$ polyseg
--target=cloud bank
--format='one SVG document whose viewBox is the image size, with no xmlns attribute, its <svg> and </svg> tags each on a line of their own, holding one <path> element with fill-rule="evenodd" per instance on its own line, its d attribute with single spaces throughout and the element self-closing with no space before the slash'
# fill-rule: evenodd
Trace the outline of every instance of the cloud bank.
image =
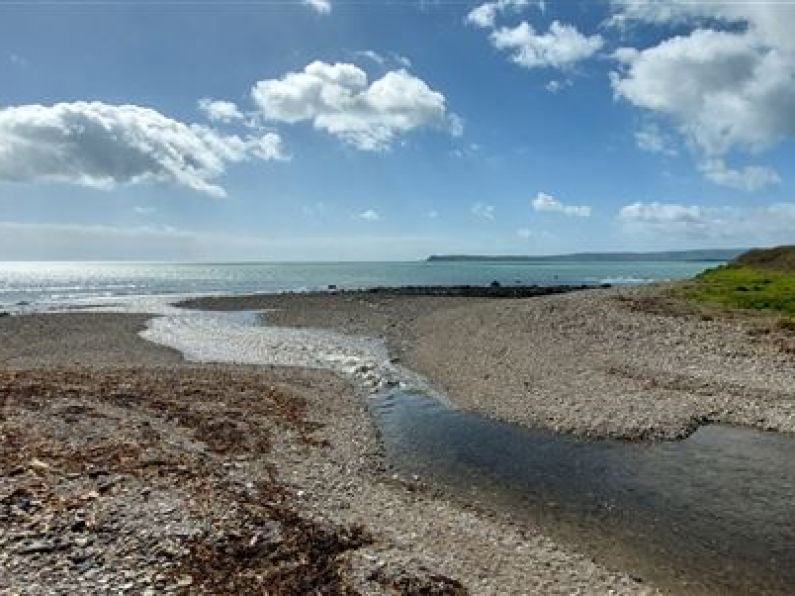
<svg viewBox="0 0 795 596">
<path fill-rule="evenodd" d="M 99 102 L 74 102 L 45 105 L 25 105 L 0 109 L 0 180 L 15 182 L 58 182 L 109 190 L 119 184 L 132 184 L 148 182 L 167 183 L 186 187 L 216 197 L 226 196 L 225 189 L 212 182 L 224 173 L 227 164 L 254 159 L 266 161 L 287 159 L 279 135 L 272 133 L 245 137 L 226 135 L 206 126 L 184 123 L 167 117 L 152 109 L 131 105 L 111 105 Z"/>
<path fill-rule="evenodd" d="M 757 207 L 706 206 L 653 202 L 648 203 L 638 202 L 621 207 L 618 217 L 624 232 L 647 239 L 662 239 L 669 244 L 674 240 L 680 240 L 695 244 L 715 244 L 740 246 L 780 244 L 795 242 L 795 203 L 782 203 Z"/>
</svg>

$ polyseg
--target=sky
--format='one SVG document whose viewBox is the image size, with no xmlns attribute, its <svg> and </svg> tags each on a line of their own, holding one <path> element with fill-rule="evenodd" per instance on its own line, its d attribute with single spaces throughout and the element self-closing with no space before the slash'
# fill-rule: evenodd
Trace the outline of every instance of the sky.
<svg viewBox="0 0 795 596">
<path fill-rule="evenodd" d="M 412 260 L 434 253 L 553 254 L 583 251 L 648 250 L 762 246 L 795 242 L 795 6 L 795 2 L 499 0 L 489 2 L 341 0 L 0 0 L 0 260 Z"/>
</svg>

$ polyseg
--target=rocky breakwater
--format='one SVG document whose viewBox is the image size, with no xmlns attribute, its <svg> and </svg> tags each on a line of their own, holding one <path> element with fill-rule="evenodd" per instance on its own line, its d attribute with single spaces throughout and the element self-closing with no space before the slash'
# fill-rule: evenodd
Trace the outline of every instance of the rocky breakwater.
<svg viewBox="0 0 795 596">
<path fill-rule="evenodd" d="M 399 296 L 425 296 L 475 298 L 530 298 L 600 288 L 605 289 L 611 287 L 610 284 L 588 285 L 504 285 L 496 281 L 487 286 L 471 285 L 417 286 L 379 287 L 365 289 L 345 290 L 339 290 L 334 286 L 330 286 L 329 290 L 342 295 Z"/>
</svg>

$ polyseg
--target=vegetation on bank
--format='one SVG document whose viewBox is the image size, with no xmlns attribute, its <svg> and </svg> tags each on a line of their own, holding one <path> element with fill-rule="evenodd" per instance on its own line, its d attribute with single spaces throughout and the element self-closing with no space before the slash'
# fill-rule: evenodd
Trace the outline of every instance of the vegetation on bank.
<svg viewBox="0 0 795 596">
<path fill-rule="evenodd" d="M 755 249 L 745 252 L 734 259 L 734 263 L 751 267 L 776 270 L 795 275 L 795 246 L 780 246 L 769 249 Z"/>
<path fill-rule="evenodd" d="M 749 310 L 770 311 L 781 314 L 795 325 L 795 247 L 779 247 L 773 249 L 755 250 L 745 253 L 726 265 L 704 271 L 681 290 L 685 297 L 705 305 Z"/>
</svg>

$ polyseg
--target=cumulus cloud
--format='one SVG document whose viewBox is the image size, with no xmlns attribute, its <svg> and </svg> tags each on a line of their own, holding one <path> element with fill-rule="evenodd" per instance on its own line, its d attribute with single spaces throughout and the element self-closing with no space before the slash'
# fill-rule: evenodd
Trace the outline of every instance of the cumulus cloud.
<svg viewBox="0 0 795 596">
<path fill-rule="evenodd" d="M 735 246 L 791 243 L 795 241 L 795 203 L 782 203 L 758 207 L 704 206 L 654 202 L 648 203 L 638 202 L 622 207 L 618 214 L 618 219 L 627 233 L 650 239 L 660 238 L 668 241 L 682 239 L 694 244 L 729 243 Z"/>
<path fill-rule="evenodd" d="M 372 221 L 370 222 L 379 221 L 382 219 L 381 215 L 373 209 L 368 209 L 355 216 L 359 219 L 366 221 Z"/>
<path fill-rule="evenodd" d="M 477 217 L 488 220 L 494 220 L 495 216 L 495 208 L 493 205 L 485 204 L 481 202 L 476 202 L 470 207 L 470 212 Z"/>
<path fill-rule="evenodd" d="M 632 3 L 621 6 L 615 18 L 625 25 L 636 21 L 672 25 L 692 24 L 694 29 L 686 34 L 674 36 L 646 49 L 622 48 L 615 53 L 620 68 L 610 75 L 615 96 L 636 106 L 669 117 L 684 137 L 702 153 L 707 166 L 701 168 L 708 178 L 721 184 L 754 190 L 779 181 L 769 169 L 755 166 L 741 170 L 729 169 L 721 160 L 734 150 L 757 153 L 795 135 L 795 37 L 791 33 L 795 25 L 795 6 L 778 3 L 723 2 L 695 3 L 660 0 L 654 2 Z"/>
<path fill-rule="evenodd" d="M 554 21 L 546 33 L 538 33 L 528 22 L 524 21 L 514 28 L 502 27 L 491 32 L 491 43 L 498 49 L 509 51 L 513 62 L 525 68 L 557 68 L 564 69 L 592 56 L 604 46 L 604 39 L 599 35 L 587 36 L 579 32 L 575 26 Z"/>
<path fill-rule="evenodd" d="M 529 5 L 529 0 L 496 0 L 491 2 L 487 2 L 476 7 L 469 12 L 465 20 L 469 24 L 482 28 L 494 28 L 497 15 L 508 11 L 512 11 L 516 12 L 520 11 Z"/>
<path fill-rule="evenodd" d="M 131 105 L 110 105 L 99 102 L 57 103 L 51 106 L 25 105 L 0 109 L 0 180 L 15 182 L 59 182 L 108 189 L 120 184 L 148 182 L 168 183 L 187 187 L 217 197 L 225 196 L 225 189 L 211 182 L 223 174 L 228 163 L 245 161 L 254 158 L 268 161 L 286 158 L 280 137 L 274 133 L 242 138 L 236 135 L 225 136 L 208 127 L 180 122 L 169 118 L 152 109 Z"/>
<path fill-rule="evenodd" d="M 398 136 L 420 128 L 435 128 L 457 135 L 461 133 L 461 119 L 447 112 L 445 96 L 432 89 L 422 80 L 401 69 L 390 71 L 375 81 L 369 82 L 366 72 L 354 64 L 315 61 L 299 72 L 291 72 L 278 79 L 260 81 L 252 88 L 252 97 L 266 119 L 290 123 L 310 120 L 315 128 L 334 135 L 360 150 L 377 151 L 387 150 Z"/>
<path fill-rule="evenodd" d="M 222 122 L 227 123 L 239 120 L 243 120 L 245 117 L 236 104 L 232 102 L 219 100 L 213 100 L 205 97 L 198 102 L 199 109 L 204 113 L 206 117 L 212 121 Z"/>
<path fill-rule="evenodd" d="M 566 205 L 556 198 L 543 192 L 539 192 L 536 197 L 532 201 L 533 210 L 540 212 L 560 213 L 566 216 L 581 217 L 590 217 L 592 210 L 590 206 L 580 206 Z"/>
<path fill-rule="evenodd" d="M 330 13 L 332 8 L 330 0 L 302 0 L 302 3 L 314 9 L 317 13 L 326 15 Z"/>
</svg>

